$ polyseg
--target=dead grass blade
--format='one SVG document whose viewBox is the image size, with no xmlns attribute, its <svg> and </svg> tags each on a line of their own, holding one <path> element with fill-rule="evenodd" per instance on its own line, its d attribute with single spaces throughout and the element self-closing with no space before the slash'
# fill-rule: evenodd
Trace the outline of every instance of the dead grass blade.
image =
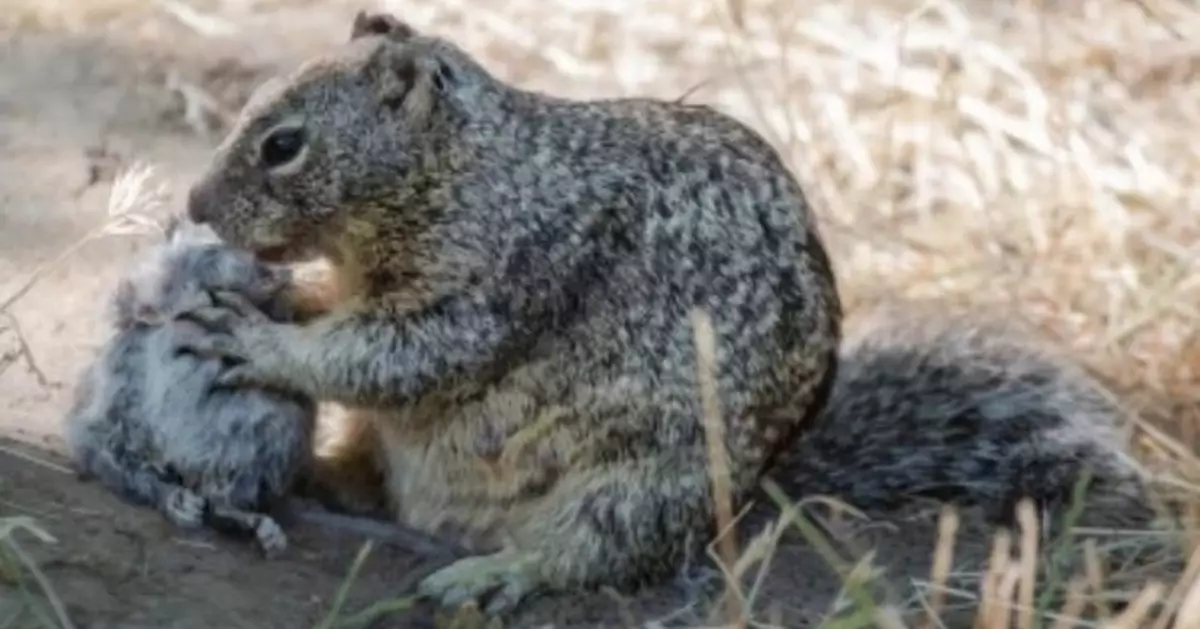
<svg viewBox="0 0 1200 629">
<path fill-rule="evenodd" d="M 1171 629 L 1189 629 L 1193 627 L 1200 627 L 1200 579 L 1196 575 L 1192 575 L 1191 583 L 1182 599 L 1181 603 L 1173 614 L 1175 619 Z M 1171 609 L 1167 608 L 1160 617 L 1161 622 L 1168 618 Z"/>
<path fill-rule="evenodd" d="M 1104 571 L 1095 539 L 1086 539 L 1084 543 L 1085 572 L 1093 595 L 1094 603 L 1098 617 L 1106 621 L 1112 617 L 1111 609 L 1101 596 L 1106 592 Z"/>
<path fill-rule="evenodd" d="M 1145 586 L 1139 594 L 1121 614 L 1108 623 L 1104 625 L 1104 629 L 1135 629 L 1141 627 L 1151 612 L 1153 605 L 1161 599 L 1165 588 L 1161 583 L 1151 582 Z"/>
<path fill-rule="evenodd" d="M 1010 533 L 1006 530 L 1001 530 L 993 538 L 987 570 L 980 582 L 981 593 L 979 606 L 972 629 L 994 629 L 1006 626 L 997 622 L 1006 617 L 1001 609 L 1009 607 L 1009 599 L 1002 596 L 1002 581 L 1010 571 L 1012 542 Z"/>
<path fill-rule="evenodd" d="M 22 568 L 30 574 L 45 597 L 53 613 L 57 629 L 74 629 L 75 626 L 70 617 L 63 602 L 49 579 L 40 568 L 37 563 L 24 549 L 22 545 L 13 535 L 18 531 L 25 531 L 42 543 L 52 544 L 58 542 L 55 538 L 35 523 L 32 519 L 25 516 L 0 518 L 0 541 L 9 552 L 15 557 Z"/>
<path fill-rule="evenodd" d="M 716 337 L 710 315 L 697 309 L 692 317 L 696 348 L 697 374 L 701 397 L 710 474 L 716 517 L 717 542 L 719 549 L 719 560 L 727 579 L 726 604 L 726 619 L 735 626 L 744 627 L 746 622 L 745 602 L 738 582 L 732 571 L 738 560 L 737 542 L 735 536 L 729 461 L 725 443 L 725 427 L 721 414 L 717 380 L 717 358 Z"/>
<path fill-rule="evenodd" d="M 153 183 L 154 167 L 139 163 L 134 165 L 117 176 L 111 190 L 108 211 L 108 220 L 88 233 L 50 261 L 35 268 L 14 292 L 0 301 L 0 312 L 6 312 L 35 286 L 41 278 L 54 270 L 86 245 L 98 238 L 108 235 L 141 233 L 158 226 L 151 214 L 159 208 L 167 194 L 165 188 Z"/>
<path fill-rule="evenodd" d="M 1032 629 L 1035 615 L 1034 600 L 1037 574 L 1039 529 L 1035 506 L 1030 499 L 1022 499 L 1017 506 L 1017 519 L 1021 532 L 1020 581 L 1018 597 L 1019 610 L 1018 615 L 1018 625 L 1020 629 Z"/>
<path fill-rule="evenodd" d="M 956 511 L 950 506 L 944 506 L 939 513 L 937 543 L 931 575 L 932 594 L 924 627 L 928 629 L 934 629 L 937 625 L 937 619 L 943 611 L 946 585 L 953 562 L 953 552 L 959 521 L 959 517 Z"/>
<path fill-rule="evenodd" d="M 1069 582 L 1067 588 L 1066 599 L 1051 629 L 1072 629 L 1076 627 L 1086 606 L 1086 600 L 1084 594 L 1088 586 L 1087 581 L 1082 578 L 1076 578 Z"/>
<path fill-rule="evenodd" d="M 1200 551 L 1200 546 L 1193 550 L 1181 576 L 1168 596 L 1164 608 L 1150 629 L 1166 629 L 1173 613 L 1177 619 L 1172 628 L 1181 629 L 1190 625 L 1180 625 L 1180 618 L 1195 615 L 1195 620 L 1200 624 L 1200 607 L 1185 613 L 1189 597 L 1200 597 Z M 1200 599 L 1192 604 L 1200 605 Z"/>
<path fill-rule="evenodd" d="M 355 557 L 345 578 L 335 594 L 334 600 L 328 613 L 315 629 L 334 629 L 339 626 L 339 616 L 349 594 L 350 590 L 357 578 L 358 574 L 374 547 L 374 540 L 368 540 L 363 543 Z"/>
</svg>

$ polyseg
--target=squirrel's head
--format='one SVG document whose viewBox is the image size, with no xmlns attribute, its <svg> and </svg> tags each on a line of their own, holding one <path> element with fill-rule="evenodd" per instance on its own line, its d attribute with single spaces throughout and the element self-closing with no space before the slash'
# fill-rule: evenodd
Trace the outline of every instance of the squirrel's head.
<svg viewBox="0 0 1200 629">
<path fill-rule="evenodd" d="M 496 100 L 504 89 L 464 52 L 446 40 L 418 35 L 412 28 L 390 16 L 359 14 L 354 21 L 350 41 L 327 55 L 309 61 L 294 72 L 261 85 L 243 109 L 234 128 L 220 146 L 210 166 L 189 192 L 188 215 L 197 222 L 208 224 L 226 240 L 268 261 L 291 262 L 334 253 L 343 235 L 373 214 L 421 204 L 422 196 L 436 195 L 440 179 L 448 176 L 463 159 L 462 138 L 490 111 L 497 111 Z"/>
</svg>

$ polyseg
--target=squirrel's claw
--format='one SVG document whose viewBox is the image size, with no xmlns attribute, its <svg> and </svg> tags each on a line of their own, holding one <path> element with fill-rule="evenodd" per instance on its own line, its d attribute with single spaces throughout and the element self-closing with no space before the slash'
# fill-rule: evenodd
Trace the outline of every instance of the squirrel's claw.
<svg viewBox="0 0 1200 629">
<path fill-rule="evenodd" d="M 180 344 L 176 350 L 176 354 L 189 354 L 204 358 L 220 358 L 241 361 L 245 360 L 245 354 L 240 344 L 233 336 L 219 333 L 196 339 L 190 339 Z"/>
<path fill-rule="evenodd" d="M 218 388 L 245 388 L 249 387 L 260 388 L 273 388 L 274 383 L 263 377 L 262 372 L 249 363 L 244 363 L 227 368 L 215 379 L 214 386 Z"/>
<path fill-rule="evenodd" d="M 176 319 L 191 321 L 201 326 L 210 332 L 230 334 L 238 325 L 266 323 L 270 322 L 270 318 L 242 295 L 229 291 L 212 291 L 212 305 L 190 308 L 176 315 Z"/>
<path fill-rule="evenodd" d="M 179 351 L 205 357 L 219 357 L 245 363 L 251 359 L 240 334 L 248 327 L 255 327 L 270 322 L 269 318 L 240 294 L 228 291 L 215 291 L 211 294 L 213 305 L 190 309 L 177 315 L 176 319 L 189 321 L 203 327 L 209 334 L 201 338 L 189 340 Z M 229 377 L 231 382 L 239 376 L 226 372 L 223 377 Z"/>
<path fill-rule="evenodd" d="M 231 291 L 213 291 L 212 297 L 215 304 L 223 309 L 227 309 L 237 317 L 249 323 L 267 322 L 271 321 L 261 310 L 242 295 Z"/>
<path fill-rule="evenodd" d="M 189 321 L 201 326 L 207 331 L 212 333 L 223 334 L 231 333 L 235 325 L 238 314 L 230 309 L 219 306 L 207 306 L 188 310 L 177 315 L 175 319 Z"/>
</svg>

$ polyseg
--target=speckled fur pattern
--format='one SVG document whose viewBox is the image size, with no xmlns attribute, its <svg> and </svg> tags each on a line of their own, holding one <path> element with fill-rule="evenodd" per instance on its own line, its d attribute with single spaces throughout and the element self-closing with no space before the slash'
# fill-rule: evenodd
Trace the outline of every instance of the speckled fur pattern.
<svg viewBox="0 0 1200 629">
<path fill-rule="evenodd" d="M 480 597 L 492 611 L 510 608 L 535 591 L 600 586 L 626 587 L 671 575 L 711 532 L 713 518 L 690 313 L 702 307 L 714 318 L 720 366 L 718 375 L 734 489 L 742 496 L 819 409 L 831 383 L 839 335 L 840 306 L 833 274 L 804 194 L 774 149 L 745 125 L 711 108 L 640 99 L 571 101 L 506 85 L 449 41 L 416 33 L 389 17 L 360 17 L 348 44 L 259 89 L 189 194 L 189 214 L 238 246 L 281 261 L 326 255 L 357 290 L 347 304 L 305 326 L 247 323 L 228 308 L 201 309 L 188 315 L 222 336 L 193 345 L 195 350 L 240 361 L 229 382 L 267 384 L 354 407 L 371 422 L 382 446 L 389 498 L 398 519 L 417 528 L 458 530 L 480 553 L 425 579 L 421 591 L 446 605 Z"/>
<path fill-rule="evenodd" d="M 1156 514 L 1147 498 L 1146 473 L 1127 451 L 1129 416 L 1114 394 L 1026 324 L 1013 320 L 1003 322 L 979 312 L 946 313 L 930 303 L 883 306 L 865 316 L 859 325 L 849 327 L 833 392 L 818 421 L 771 473 L 792 496 L 828 494 L 869 512 L 881 513 L 922 497 L 983 508 L 985 517 L 997 524 L 1013 527 L 1016 502 L 1023 497 L 1032 498 L 1044 514 L 1062 515 L 1086 467 L 1090 479 L 1081 524 L 1112 529 L 1150 525 Z"/>
<path fill-rule="evenodd" d="M 234 290 L 282 317 L 289 311 L 285 300 L 280 299 L 287 277 L 220 243 L 208 228 L 173 221 L 166 240 L 143 255 L 120 282 L 110 307 L 115 333 L 79 380 L 73 405 L 65 420 L 67 441 L 81 477 L 95 479 L 128 500 L 156 508 L 177 525 L 191 529 L 206 524 L 222 529 L 253 534 L 268 556 L 285 550 L 287 536 L 268 513 L 288 489 L 310 454 L 316 405 L 301 396 L 250 389 L 213 389 L 217 376 L 226 368 L 221 360 L 179 352 L 191 340 L 208 334 L 200 325 L 173 319 L 177 312 L 210 303 L 207 290 Z"/>
</svg>

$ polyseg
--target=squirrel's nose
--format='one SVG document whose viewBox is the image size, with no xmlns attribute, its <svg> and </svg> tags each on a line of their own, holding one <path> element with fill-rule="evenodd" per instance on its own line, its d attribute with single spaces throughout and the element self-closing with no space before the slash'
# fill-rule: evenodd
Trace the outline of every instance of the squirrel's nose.
<svg viewBox="0 0 1200 629">
<path fill-rule="evenodd" d="M 187 214 L 190 220 L 196 223 L 201 224 L 205 223 L 212 219 L 210 195 L 206 194 L 204 187 L 200 184 L 196 184 L 189 190 L 187 202 Z"/>
</svg>

